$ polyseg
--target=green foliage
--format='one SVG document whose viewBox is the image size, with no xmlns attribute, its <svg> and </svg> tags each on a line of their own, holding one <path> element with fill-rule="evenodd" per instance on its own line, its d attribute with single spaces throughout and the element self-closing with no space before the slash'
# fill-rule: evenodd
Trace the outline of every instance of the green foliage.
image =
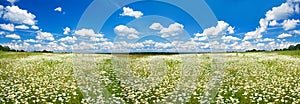
<svg viewBox="0 0 300 104">
<path fill-rule="evenodd" d="M 0 60 L 2 58 L 11 59 L 24 58 L 30 56 L 38 55 L 42 55 L 42 53 L 36 53 L 22 52 L 6 52 L 0 51 Z"/>
<path fill-rule="evenodd" d="M 289 51 L 281 51 L 275 52 L 281 55 L 287 55 L 296 57 L 300 57 L 300 50 L 293 50 Z"/>
</svg>

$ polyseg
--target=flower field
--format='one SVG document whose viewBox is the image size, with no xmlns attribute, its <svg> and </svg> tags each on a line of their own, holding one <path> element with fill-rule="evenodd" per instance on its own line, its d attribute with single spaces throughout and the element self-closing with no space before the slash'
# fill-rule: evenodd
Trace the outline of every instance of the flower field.
<svg viewBox="0 0 300 104">
<path fill-rule="evenodd" d="M 234 53 L 212 54 L 189 54 L 167 55 L 146 55 L 142 56 L 122 55 L 82 54 L 62 54 L 44 53 L 33 55 L 27 55 L 20 57 L 4 57 L 5 53 L 0 53 L 2 55 L 0 59 L 0 103 L 68 103 L 72 104 L 87 103 L 140 103 L 144 104 L 159 103 L 186 103 L 190 104 L 203 103 L 263 103 L 280 104 L 287 103 L 296 104 L 300 103 L 300 58 L 289 56 L 279 55 L 275 53 Z"/>
</svg>

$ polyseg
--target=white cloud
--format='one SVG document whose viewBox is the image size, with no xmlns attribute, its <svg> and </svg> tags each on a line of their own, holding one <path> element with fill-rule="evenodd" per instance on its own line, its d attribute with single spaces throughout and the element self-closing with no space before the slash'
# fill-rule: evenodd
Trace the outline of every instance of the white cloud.
<svg viewBox="0 0 300 104">
<path fill-rule="evenodd" d="M 245 35 L 244 40 L 243 38 L 244 41 L 254 39 L 260 39 L 262 36 L 262 34 L 256 30 L 256 31 L 247 32 Z"/>
<path fill-rule="evenodd" d="M 181 24 L 177 23 L 172 23 L 174 24 L 170 24 L 167 28 L 162 28 L 159 33 L 163 35 L 161 36 L 164 38 L 171 36 L 175 36 L 182 32 L 183 32 L 184 28 L 185 27 Z"/>
<path fill-rule="evenodd" d="M 299 4 L 296 4 L 295 7 L 295 11 L 296 13 L 300 13 L 300 9 Z"/>
<path fill-rule="evenodd" d="M 207 36 L 197 37 L 199 36 L 192 38 L 193 42 L 194 40 L 199 41 L 203 41 L 208 40 L 208 37 Z"/>
<path fill-rule="evenodd" d="M 127 36 L 128 39 L 135 39 L 140 37 L 138 35 L 139 33 L 136 29 L 127 27 L 128 26 L 123 25 L 119 25 L 115 27 L 114 30 L 115 33 L 120 36 Z"/>
<path fill-rule="evenodd" d="M 13 24 L 0 24 L 0 28 L 4 30 L 10 31 L 14 31 L 14 27 L 15 28 Z"/>
<path fill-rule="evenodd" d="M 271 26 L 276 26 L 278 24 L 276 20 L 272 20 L 269 24 Z"/>
<path fill-rule="evenodd" d="M 160 23 L 153 23 L 149 28 L 153 30 L 160 30 L 164 28 Z"/>
<path fill-rule="evenodd" d="M 276 20 L 285 19 L 289 16 L 294 13 L 294 6 L 292 4 L 288 3 L 282 3 L 281 5 L 277 7 L 273 7 L 272 10 L 267 11 L 266 15 L 266 19 L 269 20 Z"/>
<path fill-rule="evenodd" d="M 284 31 L 285 30 L 290 30 L 296 28 L 298 22 L 300 22 L 299 20 L 297 20 L 291 19 L 293 20 L 287 19 L 289 20 L 284 20 L 282 24 L 283 24 Z"/>
<path fill-rule="evenodd" d="M 20 39 L 20 36 L 16 34 L 11 34 L 4 36 L 7 38 L 17 39 Z"/>
<path fill-rule="evenodd" d="M 71 30 L 69 27 L 64 27 L 66 28 L 62 30 L 64 30 L 63 34 L 65 34 L 66 35 L 67 33 L 68 35 Z"/>
<path fill-rule="evenodd" d="M 30 27 L 35 30 L 39 29 L 39 27 L 34 25 Z"/>
<path fill-rule="evenodd" d="M 8 0 L 6 1 L 10 2 L 13 6 L 16 1 L 17 3 L 17 0 Z"/>
<path fill-rule="evenodd" d="M 30 46 L 30 44 L 26 42 L 24 42 L 23 45 L 26 46 Z"/>
<path fill-rule="evenodd" d="M 1 19 L 4 9 L 4 8 L 1 4 L 0 6 L 0 17 Z"/>
<path fill-rule="evenodd" d="M 137 18 L 139 18 L 144 15 L 143 14 L 141 11 L 135 11 L 132 9 L 128 7 L 123 7 L 123 13 L 119 15 L 124 16 L 129 16 Z"/>
<path fill-rule="evenodd" d="M 201 37 L 199 36 L 203 37 L 201 36 L 207 36 L 205 34 L 197 33 L 193 34 L 197 37 Z"/>
<path fill-rule="evenodd" d="M 14 27 L 17 29 L 29 29 L 29 27 L 25 25 L 19 25 Z"/>
<path fill-rule="evenodd" d="M 241 40 L 242 39 L 236 38 L 238 37 L 228 36 L 223 36 L 221 39 L 225 42 L 229 42 Z"/>
<path fill-rule="evenodd" d="M 234 34 L 234 28 L 230 26 L 229 26 L 227 30 L 229 33 L 230 34 Z"/>
<path fill-rule="evenodd" d="M 19 24 L 35 25 L 36 21 L 37 20 L 33 20 L 37 17 L 36 16 L 30 13 L 26 10 L 23 10 L 21 9 L 17 6 L 7 6 L 6 9 L 5 14 L 4 12 L 3 18 L 8 20 L 14 23 Z"/>
<path fill-rule="evenodd" d="M 64 43 L 60 43 L 60 45 L 67 48 L 68 47 L 70 47 Z"/>
<path fill-rule="evenodd" d="M 240 40 L 239 38 L 230 36 L 223 36 L 226 34 L 233 34 L 234 32 L 234 28 L 227 23 L 223 21 L 218 21 L 217 24 L 217 26 L 213 26 L 209 28 L 204 29 L 203 33 L 199 33 L 193 34 L 196 36 L 190 40 L 195 41 L 204 41 L 208 40 L 208 37 L 214 37 L 223 35 L 221 39 L 225 41 L 223 42 L 228 42 Z"/>
<path fill-rule="evenodd" d="M 268 21 L 265 19 L 260 19 L 259 23 L 260 25 L 261 26 L 255 29 L 257 30 L 251 31 L 246 33 L 244 39 L 243 38 L 244 42 L 246 40 L 256 39 L 260 39 L 262 37 L 262 33 L 266 31 L 268 25 Z"/>
<path fill-rule="evenodd" d="M 36 40 L 32 39 L 26 39 L 28 40 L 24 40 L 24 42 L 28 42 L 33 43 L 38 42 Z"/>
<path fill-rule="evenodd" d="M 105 35 L 101 34 L 97 34 L 93 31 L 95 30 L 89 29 L 82 28 L 82 29 L 75 31 L 75 35 L 77 35 L 81 37 L 102 37 Z"/>
<path fill-rule="evenodd" d="M 42 48 L 42 45 L 40 44 L 34 44 L 34 47 L 37 48 Z"/>
<path fill-rule="evenodd" d="M 294 30 L 293 33 L 300 35 L 300 30 Z"/>
<path fill-rule="evenodd" d="M 267 42 L 274 41 L 274 39 L 269 38 L 265 38 L 259 41 L 262 42 Z"/>
<path fill-rule="evenodd" d="M 105 38 L 100 38 L 94 37 L 90 37 L 90 40 L 95 42 L 96 41 L 102 41 L 103 42 L 108 40 Z"/>
<path fill-rule="evenodd" d="M 60 7 L 58 7 L 53 10 L 55 11 L 62 12 L 62 8 Z"/>
<path fill-rule="evenodd" d="M 204 36 L 216 36 L 220 35 L 225 34 L 228 32 L 230 34 L 234 33 L 234 28 L 230 26 L 229 25 L 229 24 L 223 21 L 218 21 L 217 25 L 218 26 L 212 27 L 205 29 L 204 30 L 202 34 Z"/>
<path fill-rule="evenodd" d="M 68 36 L 63 38 L 62 38 L 57 41 L 64 42 L 75 43 L 77 39 L 74 35 L 73 37 Z"/>
<path fill-rule="evenodd" d="M 55 40 L 52 34 L 48 32 L 43 32 L 39 31 L 38 33 L 37 31 L 37 35 L 36 38 L 40 40 L 47 40 L 51 41 Z"/>
<path fill-rule="evenodd" d="M 285 3 L 283 3 L 279 6 L 278 7 L 274 7 L 270 10 L 266 12 L 265 16 L 266 16 L 265 18 L 261 18 L 259 22 L 260 24 L 260 26 L 253 31 L 251 31 L 245 34 L 244 40 L 258 39 L 262 37 L 262 33 L 265 32 L 268 26 L 269 21 L 270 22 L 269 26 L 274 26 L 278 25 L 277 21 L 275 20 L 282 20 L 287 18 L 297 11 L 295 7 L 296 7 L 294 2 L 297 2 L 294 0 L 289 0 Z M 285 30 L 288 30 L 294 28 L 295 25 L 292 23 L 287 23 L 287 20 L 284 27 Z"/>
<path fill-rule="evenodd" d="M 259 43 L 258 42 L 257 47 L 264 47 L 266 45 L 263 43 Z"/>
<path fill-rule="evenodd" d="M 292 35 L 290 34 L 283 33 L 279 35 L 278 34 L 277 38 L 283 38 L 292 37 Z"/>
<path fill-rule="evenodd" d="M 300 0 L 287 0 L 287 2 L 291 3 L 292 2 L 300 2 Z"/>
<path fill-rule="evenodd" d="M 6 32 L 1 31 L 0 30 L 0 35 L 2 35 Z"/>
</svg>

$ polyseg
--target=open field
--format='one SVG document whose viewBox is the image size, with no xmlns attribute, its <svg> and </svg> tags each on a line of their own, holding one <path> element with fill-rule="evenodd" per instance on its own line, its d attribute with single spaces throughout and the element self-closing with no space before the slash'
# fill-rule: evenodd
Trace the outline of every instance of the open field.
<svg viewBox="0 0 300 104">
<path fill-rule="evenodd" d="M 271 102 L 275 104 L 292 103 L 296 104 L 300 102 L 300 64 L 299 51 L 282 52 L 238 53 L 208 54 L 192 54 L 162 55 L 138 56 L 90 54 L 64 54 L 42 53 L 12 53 L 0 52 L 0 103 L 44 103 L 48 102 L 57 103 L 68 103 L 72 104 L 85 103 L 162 103 L 170 102 L 177 103 L 189 103 L 193 104 L 198 103 L 264 103 Z"/>
</svg>

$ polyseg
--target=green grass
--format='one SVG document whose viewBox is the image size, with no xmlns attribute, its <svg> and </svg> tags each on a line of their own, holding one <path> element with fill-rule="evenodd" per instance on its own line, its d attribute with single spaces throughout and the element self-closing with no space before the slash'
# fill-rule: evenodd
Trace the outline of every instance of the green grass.
<svg viewBox="0 0 300 104">
<path fill-rule="evenodd" d="M 42 55 L 42 53 L 35 53 L 31 52 L 33 53 L 29 52 L 6 52 L 0 51 L 0 59 L 3 58 L 11 59 L 24 58 L 29 56 L 38 55 Z"/>
<path fill-rule="evenodd" d="M 287 55 L 291 56 L 300 57 L 300 50 L 295 50 L 291 51 L 282 51 L 274 52 L 280 55 Z"/>
</svg>

